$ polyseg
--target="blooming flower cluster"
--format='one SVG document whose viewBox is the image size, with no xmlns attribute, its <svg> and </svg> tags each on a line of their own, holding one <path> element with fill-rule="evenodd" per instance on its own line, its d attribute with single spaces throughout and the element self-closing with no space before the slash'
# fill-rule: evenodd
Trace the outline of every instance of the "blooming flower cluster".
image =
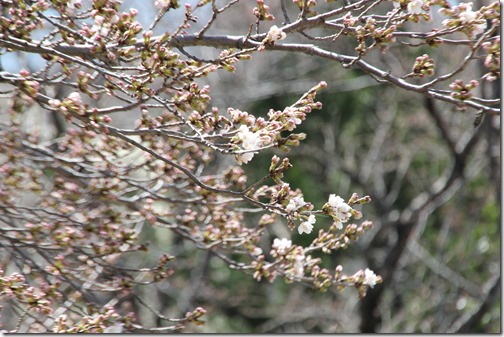
<svg viewBox="0 0 504 337">
<path fill-rule="evenodd" d="M 303 196 L 295 196 L 290 199 L 285 207 L 285 210 L 288 214 L 290 221 L 290 226 L 291 230 L 294 226 L 292 219 L 303 219 L 298 227 L 298 233 L 301 234 L 305 233 L 309 234 L 313 231 L 314 225 L 316 222 L 315 214 L 304 215 L 303 212 L 307 212 L 313 210 L 313 205 L 305 201 Z M 322 211 L 327 215 L 331 216 L 337 229 L 343 229 L 343 223 L 348 222 L 349 218 L 353 216 L 357 219 L 362 217 L 362 213 L 354 209 L 339 196 L 332 194 L 329 197 L 328 201 L 323 207 Z M 284 183 L 281 189 L 276 193 L 278 198 L 282 198 L 281 195 L 291 194 L 289 184 Z M 350 204 L 357 203 L 362 203 L 369 202 L 369 197 L 359 198 L 355 193 L 349 201 Z"/>
<path fill-rule="evenodd" d="M 264 139 L 261 139 L 259 132 L 251 132 L 249 128 L 245 125 L 241 125 L 238 130 L 237 137 L 241 142 L 242 148 L 247 151 L 252 150 L 258 150 L 261 146 L 265 145 L 264 143 Z M 249 152 L 238 154 L 236 155 L 236 159 L 239 165 L 246 164 L 253 158 L 257 151 Z"/>
<path fill-rule="evenodd" d="M 297 196 L 299 197 L 295 197 L 290 200 L 289 203 L 286 208 L 286 211 L 289 213 L 293 212 L 306 205 L 307 204 L 302 196 Z"/>
<path fill-rule="evenodd" d="M 487 22 L 480 11 L 474 11 L 472 2 L 468 3 L 461 3 L 457 6 L 450 9 L 442 8 L 438 12 L 443 15 L 448 15 L 452 17 L 451 19 L 446 19 L 442 22 L 443 26 L 448 27 L 454 27 L 463 26 L 466 28 L 464 32 L 473 39 L 477 35 L 482 34 L 487 28 Z"/>
<path fill-rule="evenodd" d="M 342 229 L 343 227 L 342 223 L 346 223 L 352 215 L 352 208 L 339 196 L 334 195 L 336 194 L 331 194 L 328 201 L 327 205 L 329 206 L 330 213 L 335 221 L 338 229 Z"/>
<path fill-rule="evenodd" d="M 301 140 L 305 139 L 305 133 L 291 134 L 283 138 L 281 134 L 284 131 L 293 131 L 306 117 L 306 115 L 314 109 L 322 109 L 322 103 L 313 101 L 317 91 L 328 86 L 324 81 L 315 86 L 301 99 L 294 104 L 281 111 L 270 110 L 267 115 L 268 119 L 261 117 L 257 118 L 253 115 L 237 109 L 229 108 L 228 112 L 231 117 L 231 123 L 239 126 L 236 134 L 232 141 L 235 145 L 234 149 L 237 162 L 241 165 L 247 163 L 252 159 L 259 149 L 266 147 L 273 146 L 277 147 L 287 152 L 290 146 L 297 146 Z M 198 122 L 204 122 L 201 118 Z"/>
<path fill-rule="evenodd" d="M 409 2 L 407 6 L 408 12 L 411 14 L 420 14 L 424 12 L 424 9 L 422 8 L 425 2 L 422 0 L 413 0 Z"/>
<path fill-rule="evenodd" d="M 275 238 L 273 242 L 272 249 L 273 249 L 272 254 L 273 256 L 278 255 L 282 256 L 287 254 L 292 245 L 292 241 L 285 238 L 279 239 L 280 238 Z"/>
<path fill-rule="evenodd" d="M 296 196 L 289 200 L 289 202 L 285 208 L 285 209 L 289 215 L 293 215 L 299 218 L 305 218 L 305 221 L 302 221 L 298 228 L 299 234 L 307 233 L 308 234 L 312 232 L 313 226 L 316 222 L 315 215 L 311 214 L 307 217 L 298 213 L 305 211 L 309 211 L 313 209 L 313 204 L 305 202 L 303 196 Z"/>
<path fill-rule="evenodd" d="M 465 11 L 461 12 L 459 16 L 461 22 L 464 23 L 468 23 L 471 21 L 476 19 L 477 15 L 477 13 L 473 11 L 472 7 L 473 5 L 472 3 L 468 3 L 465 8 Z"/>
<path fill-rule="evenodd" d="M 459 15 L 461 23 L 466 24 L 471 24 L 473 28 L 472 32 L 473 36 L 478 35 L 484 32 L 487 28 L 487 24 L 486 20 L 482 19 L 483 20 L 477 20 L 478 13 L 472 10 L 473 3 L 468 3 L 464 12 L 463 12 Z"/>
<path fill-rule="evenodd" d="M 121 317 L 112 306 L 106 306 L 97 313 L 92 315 L 83 317 L 80 322 L 72 322 L 68 315 L 64 314 L 56 317 L 52 333 L 103 333 L 105 332 L 112 333 L 116 331 L 122 332 L 123 324 L 118 322 Z"/>
</svg>

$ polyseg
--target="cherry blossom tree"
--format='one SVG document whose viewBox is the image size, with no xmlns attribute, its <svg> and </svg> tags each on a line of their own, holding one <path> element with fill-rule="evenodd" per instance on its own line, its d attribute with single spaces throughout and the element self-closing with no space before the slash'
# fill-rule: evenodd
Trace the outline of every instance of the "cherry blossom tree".
<svg viewBox="0 0 504 337">
<path fill-rule="evenodd" d="M 200 306 L 190 307 L 183 313 L 162 313 L 143 296 L 150 286 L 168 284 L 183 269 L 184 253 L 195 247 L 256 281 L 299 283 L 318 290 L 355 288 L 360 299 L 385 280 L 369 267 L 350 272 L 337 262 L 328 267 L 321 257 L 349 247 L 374 226 L 362 216 L 371 197 L 354 193 L 345 197 L 334 190 L 320 206 L 308 201 L 302 190 L 293 188 L 284 176 L 294 164 L 285 156 L 308 136 L 298 131 L 304 121 L 323 107 L 316 95 L 332 85 L 321 78 L 285 108 L 267 110 L 261 117 L 234 107 L 212 105 L 212 98 L 226 92 L 212 92 L 205 80 L 224 71 L 233 73 L 237 67 L 253 67 L 255 58 L 274 51 L 330 60 L 349 70 L 358 69 L 381 84 L 447 104 L 472 114 L 476 125 L 485 116 L 499 115 L 500 97 L 490 97 L 480 88 L 500 78 L 500 4 L 495 1 L 476 8 L 473 3 L 451 4 L 445 0 L 382 1 L 330 1 L 296 0 L 277 3 L 203 0 L 189 4 L 174 0 L 158 0 L 152 3 L 156 10 L 146 25 L 139 22 L 145 8 L 127 8 L 118 0 L 7 1 L 1 1 L 0 44 L 4 56 L 29 57 L 37 54 L 40 66 L 0 72 L 3 102 L 0 113 L 0 244 L 2 255 L 0 270 L 0 294 L 11 323 L 3 322 L 9 332 L 159 332 L 183 329 L 191 324 L 204 324 L 204 317 L 213 314 Z M 270 164 L 257 181 L 250 181 L 244 170 L 258 155 L 275 150 L 285 153 L 270 155 Z M 248 10 L 240 15 L 240 26 L 223 34 L 218 26 L 239 4 Z M 438 66 L 437 54 L 457 49 L 449 68 Z M 408 71 L 389 65 L 396 55 L 407 55 Z M 27 125 L 27 116 L 37 112 L 46 123 Z M 291 236 L 275 236 L 272 227 L 283 226 Z M 148 311 L 155 320 L 148 323 L 139 313 Z M 486 69 L 482 76 L 475 76 L 477 67 Z"/>
</svg>

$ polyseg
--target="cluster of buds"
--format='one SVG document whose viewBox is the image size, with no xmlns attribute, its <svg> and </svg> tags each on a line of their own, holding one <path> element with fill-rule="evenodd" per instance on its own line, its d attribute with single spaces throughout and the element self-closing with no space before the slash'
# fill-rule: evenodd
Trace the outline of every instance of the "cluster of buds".
<svg viewBox="0 0 504 337">
<path fill-rule="evenodd" d="M 368 38 L 372 37 L 374 41 L 373 45 L 378 45 L 384 47 L 384 45 L 391 43 L 395 41 L 394 33 L 397 29 L 397 25 L 391 25 L 387 27 L 380 27 L 376 25 L 376 20 L 373 18 L 367 18 L 366 22 L 363 27 L 361 24 L 355 27 L 355 34 L 359 43 L 355 50 L 361 55 L 365 54 L 368 50 L 368 46 L 366 45 Z"/>
<path fill-rule="evenodd" d="M 336 269 L 336 277 L 338 284 L 339 282 L 340 289 L 343 289 L 345 284 L 350 284 L 354 286 L 358 290 L 359 296 L 361 299 L 365 297 L 368 287 L 374 288 L 374 286 L 383 282 L 383 280 L 381 276 L 376 275 L 373 271 L 368 268 L 364 270 L 360 270 L 350 276 L 342 274 L 342 267 L 338 266 Z"/>
<path fill-rule="evenodd" d="M 272 282 L 276 279 L 277 273 L 277 272 L 271 263 L 267 262 L 264 255 L 259 255 L 256 260 L 252 261 L 252 266 L 255 270 L 253 276 L 255 280 L 260 281 L 264 278 L 270 282 Z"/>
<path fill-rule="evenodd" d="M 136 41 L 137 34 L 141 33 L 143 29 L 141 25 L 135 18 L 138 13 L 137 9 L 131 8 L 128 12 L 118 13 L 118 7 L 110 2 L 103 1 L 99 3 L 95 3 L 90 11 L 93 22 L 91 26 L 84 23 L 78 31 L 79 35 L 69 34 L 65 34 L 63 37 L 68 44 L 76 44 L 76 39 L 80 39 L 84 38 L 88 41 L 94 41 L 94 52 L 102 52 L 106 51 L 105 43 L 109 41 L 117 42 L 121 46 L 133 45 Z M 71 12 L 78 8 L 82 7 L 81 3 L 75 3 L 71 0 L 65 10 Z M 116 61 L 116 54 L 110 51 L 106 53 L 108 61 Z"/>
<path fill-rule="evenodd" d="M 269 11 L 270 7 L 269 6 L 264 4 L 264 0 L 257 0 L 257 7 L 253 7 L 253 12 L 254 16 L 256 16 L 259 21 L 270 20 L 274 20 L 275 18 Z"/>
<path fill-rule="evenodd" d="M 470 99 L 473 95 L 471 91 L 473 89 L 477 87 L 479 82 L 475 80 L 471 80 L 468 84 L 464 84 L 462 80 L 455 80 L 454 82 L 449 85 L 449 86 L 453 91 L 451 94 L 451 96 L 457 99 L 462 101 Z"/>
<path fill-rule="evenodd" d="M 486 42 L 482 44 L 483 49 L 486 51 L 487 55 L 485 59 L 484 65 L 489 68 L 490 72 L 485 78 L 490 81 L 495 79 L 500 78 L 500 55 L 501 57 L 500 48 L 500 37 L 498 36 L 491 42 Z"/>
<path fill-rule="evenodd" d="M 5 12 L 8 12 L 8 16 L 3 14 L 0 18 L 0 35 L 12 36 L 21 39 L 31 40 L 30 35 L 35 30 L 42 27 L 42 20 L 38 17 L 37 13 L 47 10 L 49 7 L 49 3 L 45 1 L 37 1 L 30 4 L 26 4 L 15 6 L 8 6 L 4 7 Z"/>
<path fill-rule="evenodd" d="M 206 310 L 205 309 L 201 307 L 197 307 L 194 311 L 186 313 L 185 318 L 186 321 L 193 323 L 197 325 L 201 325 L 205 323 L 199 319 L 206 314 Z"/>
<path fill-rule="evenodd" d="M 371 34 L 375 41 L 378 45 L 391 43 L 396 41 L 396 40 L 393 34 L 397 30 L 397 26 L 395 25 L 391 25 L 388 27 L 382 27 L 374 29 Z"/>
<path fill-rule="evenodd" d="M 312 247 L 320 249 L 325 253 L 328 254 L 333 250 L 344 249 L 348 248 L 352 241 L 357 241 L 361 235 L 372 227 L 372 222 L 368 221 L 363 221 L 360 225 L 352 224 L 347 225 L 342 233 L 337 223 L 333 222 L 327 231 L 320 229 L 318 236 L 312 243 Z"/>
<path fill-rule="evenodd" d="M 86 116 L 87 105 L 83 103 L 81 96 L 79 92 L 72 92 L 62 101 L 56 99 L 52 99 L 48 102 L 50 107 L 59 111 L 65 116 L 69 118 L 71 117 L 71 113 L 76 113 L 77 115 Z"/>
<path fill-rule="evenodd" d="M 411 76 L 420 77 L 422 78 L 427 76 L 428 77 L 434 75 L 435 69 L 435 63 L 433 59 L 428 56 L 430 55 L 425 54 L 424 55 L 417 57 L 414 64 L 413 69 Z"/>
<path fill-rule="evenodd" d="M 165 279 L 172 275 L 175 271 L 173 269 L 168 267 L 168 263 L 174 260 L 176 258 L 173 256 L 165 253 L 161 255 L 159 259 L 158 266 L 154 268 L 153 267 L 151 271 L 154 273 L 154 278 L 157 282 L 158 281 Z"/>
<path fill-rule="evenodd" d="M 95 99 L 99 96 L 95 94 L 91 92 L 90 91 L 90 85 L 91 83 L 94 79 L 92 75 L 90 73 L 82 71 L 77 72 L 77 85 L 79 89 L 81 92 L 86 94 Z"/>
<path fill-rule="evenodd" d="M 274 263 L 264 264 L 263 270 L 256 270 L 256 276 L 265 275 L 264 270 L 268 270 L 268 281 L 272 282 L 278 273 L 277 270 L 281 270 L 287 282 L 291 282 L 295 279 L 301 279 L 305 276 L 306 272 L 316 268 L 321 262 L 321 258 L 314 258 L 310 255 L 306 255 L 303 247 L 292 244 L 292 241 L 285 238 L 281 239 L 276 238 L 273 243 L 270 253 L 275 259 Z"/>
<path fill-rule="evenodd" d="M 35 312 L 39 312 L 47 315 L 53 312 L 50 298 L 57 296 L 52 287 L 48 286 L 36 288 L 27 284 L 24 276 L 16 272 L 8 276 L 4 275 L 4 271 L 0 268 L 0 293 L 7 298 L 14 299 L 14 298 L 27 307 L 27 309 Z M 45 292 L 41 288 L 45 288 L 49 291 Z"/>
<path fill-rule="evenodd" d="M 38 81 L 28 80 L 22 82 L 21 87 L 22 92 L 26 94 L 30 99 L 36 98 L 38 93 L 40 89 L 40 84 Z"/>
<path fill-rule="evenodd" d="M 317 5 L 317 4 L 316 0 L 306 0 L 308 1 L 302 0 L 292 0 L 293 3 L 297 6 L 300 11 L 305 11 L 306 14 L 311 16 L 312 15 L 317 15 L 317 11 L 311 9 Z"/>
<path fill-rule="evenodd" d="M 227 49 L 221 52 L 219 56 L 219 65 L 221 68 L 230 72 L 235 72 L 236 68 L 235 64 L 240 60 L 247 60 L 251 59 L 251 56 L 247 54 L 237 53 L 232 49 L 227 50 Z M 208 71 L 212 70 L 211 69 L 211 68 L 207 70 Z"/>
<path fill-rule="evenodd" d="M 159 44 L 155 49 L 150 50 L 146 50 L 141 53 L 142 65 L 145 69 L 149 69 L 151 73 L 157 74 L 160 76 L 164 76 L 168 78 L 174 77 L 183 71 L 184 67 L 190 66 L 179 59 L 179 54 L 168 48 Z M 149 34 L 144 34 L 144 38 L 147 39 L 151 33 Z"/>
<path fill-rule="evenodd" d="M 358 18 L 354 16 L 349 12 L 343 16 L 343 22 L 346 27 L 351 27 L 355 26 L 355 25 L 359 20 Z"/>
<path fill-rule="evenodd" d="M 310 90 L 306 98 L 301 100 L 293 106 L 289 106 L 282 111 L 269 110 L 268 115 L 268 120 L 261 117 L 257 118 L 251 115 L 246 112 L 230 108 L 228 112 L 234 125 L 240 125 L 235 135 L 232 139 L 234 153 L 237 161 L 240 165 L 248 163 L 254 156 L 258 150 L 266 147 L 275 146 L 286 152 L 289 152 L 289 146 L 297 146 L 301 140 L 305 139 L 306 135 L 302 133 L 296 134 L 291 134 L 282 138 L 280 134 L 284 131 L 293 131 L 306 118 L 306 114 L 312 111 L 312 109 L 322 109 L 321 102 L 314 102 L 313 99 L 316 91 L 326 86 L 324 81 Z"/>
<path fill-rule="evenodd" d="M 208 104 L 210 100 L 209 91 L 209 86 L 206 85 L 201 88 L 197 83 L 190 83 L 188 90 L 182 89 L 178 91 L 173 99 L 174 104 L 180 109 L 184 111 L 194 111 L 199 114 L 201 112 L 205 111 Z"/>
<path fill-rule="evenodd" d="M 120 326 L 121 316 L 110 305 L 97 312 L 94 314 L 82 317 L 79 322 L 72 322 L 69 316 L 65 314 L 56 317 L 52 333 L 99 333 L 118 331 Z"/>
</svg>

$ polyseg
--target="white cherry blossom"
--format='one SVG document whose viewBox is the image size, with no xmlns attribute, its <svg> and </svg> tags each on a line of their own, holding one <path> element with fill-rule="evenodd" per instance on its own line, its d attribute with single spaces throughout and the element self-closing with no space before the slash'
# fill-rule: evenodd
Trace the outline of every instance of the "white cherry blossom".
<svg viewBox="0 0 504 337">
<path fill-rule="evenodd" d="M 298 229 L 299 234 L 307 233 L 307 234 L 311 233 L 313 229 L 313 225 L 316 221 L 315 217 L 314 215 L 310 215 L 307 220 L 307 221 L 302 222 L 299 226 Z"/>
<path fill-rule="evenodd" d="M 473 11 L 472 6 L 474 5 L 471 3 L 467 3 L 466 6 L 465 11 L 459 14 L 460 22 L 464 24 L 468 24 L 466 23 L 472 24 L 473 29 L 472 34 L 474 36 L 483 33 L 487 28 L 487 24 L 486 20 L 483 20 L 482 19 L 480 23 L 477 22 L 481 20 L 477 20 L 476 22 L 472 22 L 477 19 L 477 12 Z"/>
<path fill-rule="evenodd" d="M 305 202 L 303 197 L 301 196 L 299 197 L 295 197 L 290 200 L 289 203 L 286 208 L 286 211 L 290 213 L 306 205 L 306 202 Z"/>
<path fill-rule="evenodd" d="M 169 6 L 170 6 L 171 2 L 171 0 L 156 0 L 155 3 L 154 3 L 157 8 L 165 8 Z"/>
<path fill-rule="evenodd" d="M 487 23 L 486 21 L 482 22 L 484 23 L 478 24 L 473 25 L 474 30 L 472 31 L 473 35 L 477 35 L 483 33 L 487 28 Z"/>
<path fill-rule="evenodd" d="M 472 9 L 472 3 L 468 3 L 464 12 L 460 13 L 459 17 L 462 23 L 467 23 L 475 19 L 477 14 Z"/>
<path fill-rule="evenodd" d="M 335 194 L 330 194 L 328 204 L 332 207 L 334 215 L 342 222 L 347 222 L 351 215 L 350 211 L 353 209 L 346 203 L 344 201 L 340 196 L 336 196 Z"/>
<path fill-rule="evenodd" d="M 336 221 L 335 224 L 336 224 L 336 228 L 339 230 L 342 230 L 343 228 L 343 223 L 340 221 Z"/>
<path fill-rule="evenodd" d="M 272 248 L 273 248 L 277 251 L 279 255 L 285 255 L 291 247 L 292 245 L 292 241 L 285 238 L 279 239 L 280 238 L 275 238 L 273 242 Z"/>
<path fill-rule="evenodd" d="M 82 99 L 79 92 L 73 92 L 66 98 L 72 101 L 77 104 L 82 105 L 83 103 Z"/>
<path fill-rule="evenodd" d="M 286 38 L 286 34 L 279 28 L 275 25 L 273 25 L 270 29 L 267 34 L 266 40 L 269 41 L 274 42 L 278 40 L 282 40 Z"/>
<path fill-rule="evenodd" d="M 259 133 L 255 133 L 250 131 L 246 125 L 242 125 L 239 127 L 237 137 L 242 141 L 241 147 L 245 150 L 256 150 L 262 146 L 262 141 L 260 137 Z M 245 153 L 239 154 L 236 157 L 238 164 L 245 164 L 249 162 L 254 156 L 258 152 L 249 152 Z"/>
<path fill-rule="evenodd" d="M 372 288 L 376 285 L 378 278 L 378 277 L 373 271 L 368 268 L 366 268 L 364 272 L 365 273 L 363 282 L 364 284 L 369 286 Z"/>
<path fill-rule="evenodd" d="M 425 11 L 422 8 L 423 3 L 424 5 L 424 1 L 422 0 L 413 0 L 409 2 L 407 6 L 408 12 L 411 14 L 419 14 Z"/>
</svg>

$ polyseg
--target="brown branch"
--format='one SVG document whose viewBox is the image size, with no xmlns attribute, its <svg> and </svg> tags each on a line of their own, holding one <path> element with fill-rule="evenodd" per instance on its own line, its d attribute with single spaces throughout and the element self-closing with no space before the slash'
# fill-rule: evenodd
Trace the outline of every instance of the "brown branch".
<svg viewBox="0 0 504 337">
<path fill-rule="evenodd" d="M 345 55 L 326 50 L 311 44 L 302 44 L 277 43 L 265 45 L 265 49 L 305 54 L 335 61 L 344 64 L 351 64 L 359 68 L 381 82 L 393 84 L 406 90 L 418 92 L 428 97 L 450 103 L 458 106 L 463 105 L 479 110 L 491 115 L 500 114 L 500 109 L 484 105 L 472 100 L 461 101 L 452 97 L 448 93 L 444 94 L 440 93 L 436 90 L 425 85 L 417 85 L 410 83 L 399 77 L 393 75 L 388 71 L 380 69 L 364 61 L 358 57 Z M 0 45 L 22 51 L 38 53 L 48 53 L 58 56 L 99 71 L 110 76 L 117 77 L 117 74 L 111 73 L 103 68 L 72 56 L 78 56 L 87 58 L 93 55 L 92 46 L 88 45 L 78 45 L 70 46 L 63 44 L 51 47 L 42 46 L 36 42 L 29 42 L 11 37 L 0 36 Z M 201 37 L 196 34 L 189 34 L 181 36 L 174 36 L 166 42 L 167 46 L 178 48 L 193 46 L 203 46 L 217 48 L 253 49 L 261 46 L 265 34 L 257 34 L 247 38 L 241 36 L 221 35 L 205 36 Z M 317 26 L 319 22 L 308 19 L 304 21 L 297 21 L 282 28 L 286 32 L 300 31 L 308 28 Z M 144 42 L 137 42 L 136 49 L 144 48 Z M 112 50 L 118 47 L 111 44 L 107 49 Z M 155 41 L 160 37 L 151 39 Z"/>
</svg>

